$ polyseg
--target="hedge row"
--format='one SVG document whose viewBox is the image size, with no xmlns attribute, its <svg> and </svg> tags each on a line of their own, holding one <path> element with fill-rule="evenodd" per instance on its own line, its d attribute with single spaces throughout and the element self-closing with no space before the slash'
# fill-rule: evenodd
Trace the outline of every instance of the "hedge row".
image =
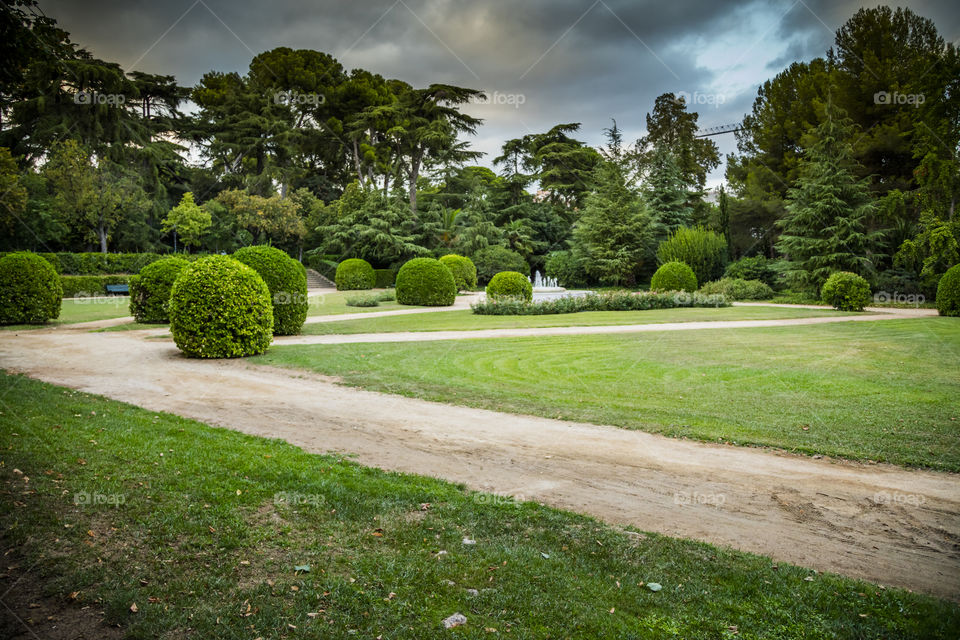
<svg viewBox="0 0 960 640">
<path fill-rule="evenodd" d="M 726 307 L 731 305 L 724 296 L 674 291 L 657 293 L 649 292 L 634 293 L 628 292 L 618 292 L 586 295 L 577 297 L 569 296 L 556 299 L 537 302 L 526 302 L 515 299 L 489 299 L 472 305 L 473 313 L 481 315 L 542 315 L 572 313 L 588 311 L 635 311 L 684 307 Z"/>
<path fill-rule="evenodd" d="M 91 297 L 107 295 L 106 284 L 128 284 L 132 275 L 78 276 L 60 275 L 60 280 L 62 285 L 64 298 L 85 297 Z"/>
</svg>

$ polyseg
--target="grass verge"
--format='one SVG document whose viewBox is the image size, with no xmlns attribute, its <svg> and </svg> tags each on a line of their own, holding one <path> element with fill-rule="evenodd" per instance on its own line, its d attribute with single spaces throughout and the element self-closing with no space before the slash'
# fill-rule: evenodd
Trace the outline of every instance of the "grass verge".
<svg viewBox="0 0 960 640">
<path fill-rule="evenodd" d="M 467 492 L 460 486 L 418 476 L 384 473 L 336 457 L 308 454 L 281 441 L 248 436 L 19 377 L 2 376 L 0 494 L 5 593 L 16 578 L 41 584 L 41 596 L 58 604 L 57 620 L 84 613 L 98 615 L 129 637 L 268 638 L 441 637 L 441 621 L 458 611 L 468 618 L 455 637 L 507 637 L 742 638 L 949 638 L 960 625 L 958 606 L 921 595 L 785 565 L 774 566 L 769 559 L 693 542 L 619 530 L 584 517 L 502 497 Z M 29 610 L 20 613 L 32 633 L 43 638 L 50 620 L 31 619 Z M 0 632 L 28 634 L 5 609 Z"/>
<path fill-rule="evenodd" d="M 5 330 L 28 330 L 67 324 L 118 318 L 129 315 L 129 296 L 101 296 L 103 297 L 89 298 L 63 299 L 60 316 L 56 319 L 40 325 L 11 325 L 0 327 Z"/>
</svg>

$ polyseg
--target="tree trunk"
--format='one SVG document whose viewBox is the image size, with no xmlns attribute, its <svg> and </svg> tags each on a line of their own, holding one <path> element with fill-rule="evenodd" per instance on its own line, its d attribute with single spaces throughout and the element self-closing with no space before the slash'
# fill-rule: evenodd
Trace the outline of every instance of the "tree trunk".
<svg viewBox="0 0 960 640">
<path fill-rule="evenodd" d="M 353 142 L 353 152 L 355 167 L 358 176 L 358 180 L 361 187 L 365 186 L 364 185 L 364 179 L 360 162 L 358 142 L 355 139 Z"/>
<path fill-rule="evenodd" d="M 411 167 L 409 173 L 409 192 L 411 211 L 414 215 L 417 213 L 417 193 L 416 186 L 420 168 L 421 158 L 418 154 L 418 156 L 411 158 Z"/>
<path fill-rule="evenodd" d="M 107 235 L 106 231 L 102 225 L 98 227 L 98 232 L 100 240 L 100 245 L 101 253 L 105 254 L 108 253 L 107 239 Z"/>
</svg>

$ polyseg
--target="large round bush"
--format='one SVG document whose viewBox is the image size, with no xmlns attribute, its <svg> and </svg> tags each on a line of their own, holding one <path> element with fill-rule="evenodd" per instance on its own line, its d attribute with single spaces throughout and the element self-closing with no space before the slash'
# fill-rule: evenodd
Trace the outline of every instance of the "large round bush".
<svg viewBox="0 0 960 640">
<path fill-rule="evenodd" d="M 273 307 L 274 324 L 273 331 L 274 335 L 295 335 L 299 333 L 307 316 L 308 306 L 306 273 L 303 265 L 281 250 L 267 246 L 244 247 L 234 253 L 234 258 L 257 271 L 269 288 Z"/>
<path fill-rule="evenodd" d="M 650 288 L 654 291 L 683 291 L 692 292 L 697 289 L 697 279 L 693 271 L 689 266 L 682 262 L 676 261 L 672 261 L 664 264 L 655 272 L 651 280 Z"/>
<path fill-rule="evenodd" d="M 255 270 L 232 258 L 224 256 L 209 256 L 196 261 L 182 270 L 172 289 L 169 307 L 170 327 L 176 345 L 188 356 L 206 358 L 239 357 L 264 353 L 272 341 L 273 315 L 269 287 Z"/>
<path fill-rule="evenodd" d="M 477 269 L 478 281 L 481 285 L 486 285 L 496 273 L 503 271 L 516 271 L 528 276 L 530 275 L 530 267 L 524 258 L 518 253 L 499 245 L 484 248 L 474 254 L 473 259 Z"/>
<path fill-rule="evenodd" d="M 439 258 L 440 262 L 449 268 L 454 277 L 455 282 L 458 290 L 474 290 L 477 286 L 477 269 L 472 260 L 466 257 L 454 254 L 448 254 Z"/>
<path fill-rule="evenodd" d="M 344 260 L 338 264 L 335 275 L 335 281 L 337 290 L 365 290 L 374 288 L 376 280 L 376 275 L 374 269 L 367 261 L 356 258 Z"/>
<path fill-rule="evenodd" d="M 940 315 L 947 316 L 960 317 L 960 265 L 955 265 L 948 270 L 941 278 L 938 284 L 936 298 L 936 305 Z"/>
<path fill-rule="evenodd" d="M 177 257 L 167 257 L 146 265 L 140 271 L 139 275 L 131 277 L 129 281 L 130 299 L 130 311 L 137 322 L 158 324 L 167 323 L 169 319 L 168 310 L 170 295 L 173 284 L 183 269 L 190 264 L 185 260 Z"/>
<path fill-rule="evenodd" d="M 691 268 L 699 282 L 707 282 L 722 277 L 727 259 L 727 242 L 723 235 L 700 227 L 692 228 L 680 227 L 670 237 L 659 245 L 657 252 L 658 260 L 662 263 L 675 262 L 683 262 Z"/>
<path fill-rule="evenodd" d="M 524 300 L 528 302 L 532 300 L 532 285 L 526 276 L 518 272 L 510 271 L 505 271 L 497 274 L 492 278 L 486 288 L 486 294 L 489 299 L 515 298 Z"/>
<path fill-rule="evenodd" d="M 409 305 L 434 306 L 448 306 L 453 304 L 456 298 L 457 290 L 453 275 L 450 270 L 438 260 L 430 258 L 415 258 L 404 264 L 399 270 L 396 277 L 396 299 L 400 304 Z"/>
<path fill-rule="evenodd" d="M 38 324 L 59 317 L 62 299 L 62 289 L 59 276 L 53 266 L 46 260 L 36 254 L 28 252 L 14 252 L 0 259 L 0 324 Z"/>
<path fill-rule="evenodd" d="M 839 310 L 846 311 L 862 311 L 871 300 L 871 293 L 869 283 L 859 275 L 849 272 L 835 272 L 827 279 L 821 290 L 821 296 L 823 301 Z"/>
</svg>

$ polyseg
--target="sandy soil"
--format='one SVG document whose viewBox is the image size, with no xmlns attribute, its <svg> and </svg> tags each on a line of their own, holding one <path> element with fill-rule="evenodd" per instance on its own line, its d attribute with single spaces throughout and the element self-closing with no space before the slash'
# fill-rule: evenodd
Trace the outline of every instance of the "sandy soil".
<svg viewBox="0 0 960 640">
<path fill-rule="evenodd" d="M 729 546 L 797 564 L 960 600 L 960 475 L 817 459 L 761 450 L 699 443 L 615 428 L 450 406 L 342 387 L 331 380 L 305 373 L 254 366 L 242 361 L 202 361 L 183 358 L 169 341 L 142 340 L 144 332 L 90 333 L 62 329 L 0 333 L 0 366 L 40 379 L 253 434 L 282 438 L 309 451 L 354 453 L 358 462 L 386 469 L 425 474 L 589 514 L 609 522 Z"/>
</svg>

